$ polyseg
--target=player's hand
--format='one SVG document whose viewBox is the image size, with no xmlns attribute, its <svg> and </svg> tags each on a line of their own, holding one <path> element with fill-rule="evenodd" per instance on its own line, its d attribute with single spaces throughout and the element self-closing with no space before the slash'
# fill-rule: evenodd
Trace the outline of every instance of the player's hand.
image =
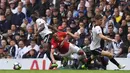
<svg viewBox="0 0 130 73">
<path fill-rule="evenodd" d="M 37 38 L 38 35 L 36 34 L 34 34 L 34 38 Z"/>
<path fill-rule="evenodd" d="M 36 37 L 39 35 L 35 34 L 33 35 Z"/>
<path fill-rule="evenodd" d="M 56 64 L 56 60 L 53 60 L 53 64 Z"/>
<path fill-rule="evenodd" d="M 113 39 L 112 38 L 112 42 L 118 43 L 117 42 L 117 40 Z"/>
<path fill-rule="evenodd" d="M 57 67 L 59 65 L 55 63 L 51 65 L 54 67 Z"/>
<path fill-rule="evenodd" d="M 58 65 L 55 63 L 54 65 L 53 63 L 49 69 L 57 69 Z"/>
</svg>

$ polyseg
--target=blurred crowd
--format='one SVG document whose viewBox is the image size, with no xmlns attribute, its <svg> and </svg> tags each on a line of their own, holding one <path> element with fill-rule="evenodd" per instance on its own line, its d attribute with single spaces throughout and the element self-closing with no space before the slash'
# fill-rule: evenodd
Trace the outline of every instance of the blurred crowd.
<svg viewBox="0 0 130 73">
<path fill-rule="evenodd" d="M 78 37 L 75 39 L 70 39 L 70 42 L 74 43 L 75 44 L 81 48 L 89 55 L 88 50 L 89 52 L 89 46 L 91 42 L 91 29 L 95 22 L 94 21 L 94 16 L 97 15 L 102 15 L 103 17 L 103 22 L 102 26 L 103 34 L 118 41 L 117 43 L 106 41 L 102 41 L 101 43 L 104 50 L 107 50 L 114 54 L 115 58 L 116 57 L 130 58 L 130 0 L 0 0 L 0 58 L 45 58 L 46 56 L 46 44 L 42 45 L 41 46 L 42 40 L 41 42 L 40 38 L 34 39 L 36 37 L 34 36 L 38 29 L 37 26 L 36 21 L 39 17 L 43 19 L 48 23 L 46 24 L 51 25 L 59 30 L 64 31 L 69 31 Z"/>
</svg>

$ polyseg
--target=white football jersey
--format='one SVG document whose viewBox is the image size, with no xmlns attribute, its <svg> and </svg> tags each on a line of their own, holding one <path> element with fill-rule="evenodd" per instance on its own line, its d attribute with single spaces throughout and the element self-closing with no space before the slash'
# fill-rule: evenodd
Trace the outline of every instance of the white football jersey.
<svg viewBox="0 0 130 73">
<path fill-rule="evenodd" d="M 47 23 L 42 19 L 40 18 L 36 20 L 37 25 L 38 27 L 38 31 L 41 27 L 41 25 L 45 24 L 44 25 L 45 28 L 39 33 L 42 38 L 44 39 L 45 36 L 52 33 L 52 31 L 48 28 Z M 44 24 L 42 24 L 42 23 L 43 23 Z"/>
<path fill-rule="evenodd" d="M 92 29 L 92 41 L 90 45 L 90 49 L 93 50 L 101 47 L 100 43 L 101 39 L 98 35 L 98 34 L 102 33 L 101 27 L 99 26 L 94 26 Z"/>
</svg>

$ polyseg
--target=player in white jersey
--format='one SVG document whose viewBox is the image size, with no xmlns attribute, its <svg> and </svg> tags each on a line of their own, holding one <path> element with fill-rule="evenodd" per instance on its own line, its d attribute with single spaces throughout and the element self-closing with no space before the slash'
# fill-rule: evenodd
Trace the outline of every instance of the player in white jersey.
<svg viewBox="0 0 130 73">
<path fill-rule="evenodd" d="M 52 29 L 53 31 L 56 31 L 57 33 L 58 29 L 56 29 L 56 28 L 50 25 L 47 25 L 47 23 L 45 22 L 45 20 L 42 19 L 42 18 L 39 18 L 36 20 L 36 23 L 38 28 L 38 31 L 36 32 L 35 36 L 37 36 L 38 34 L 40 34 L 40 36 L 42 38 L 42 41 L 43 43 L 41 43 L 42 46 L 44 46 L 45 44 L 49 44 L 47 45 L 47 51 L 46 51 L 46 54 L 49 59 L 52 62 L 51 58 L 50 58 L 50 48 L 51 48 L 50 40 L 51 41 L 52 35 L 53 34 L 52 31 L 50 29 Z M 57 59 L 63 59 L 59 55 L 54 55 L 55 58 L 57 58 Z M 52 64 L 52 67 L 57 67 L 57 64 Z M 49 28 L 51 28 L 49 29 Z"/>
<path fill-rule="evenodd" d="M 52 35 L 52 31 L 47 27 L 49 27 L 45 21 L 46 20 L 41 19 L 43 18 L 39 18 L 36 20 L 37 28 L 38 26 L 38 30 L 36 34 L 36 35 L 40 34 L 40 36 L 43 40 L 44 43 L 48 43 L 48 42 L 50 38 L 51 33 Z"/>
<path fill-rule="evenodd" d="M 110 60 L 112 63 L 113 63 L 120 69 L 124 68 L 126 66 L 122 66 L 113 58 L 113 54 L 110 53 L 110 52 L 102 50 L 101 45 L 100 46 L 101 39 L 106 40 L 113 42 L 117 43 L 116 42 L 114 39 L 112 39 L 107 37 L 102 34 L 102 30 L 100 26 L 101 26 L 102 22 L 102 16 L 98 15 L 96 16 L 95 17 L 95 24 L 92 29 L 92 41 L 90 45 L 91 52 L 95 57 L 96 55 L 107 56 Z M 89 60 L 90 61 L 94 58 L 90 57 Z"/>
<path fill-rule="evenodd" d="M 101 33 L 102 33 L 101 27 L 99 26 L 93 26 L 92 31 L 92 41 L 90 47 L 91 50 L 93 50 L 97 48 L 101 47 L 100 44 L 101 38 L 97 35 Z"/>
</svg>

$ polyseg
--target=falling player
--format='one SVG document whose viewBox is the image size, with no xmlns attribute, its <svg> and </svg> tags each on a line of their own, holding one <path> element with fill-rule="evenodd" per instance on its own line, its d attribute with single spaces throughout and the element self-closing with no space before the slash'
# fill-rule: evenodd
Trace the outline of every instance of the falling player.
<svg viewBox="0 0 130 73">
<path fill-rule="evenodd" d="M 71 34 L 73 33 L 67 32 L 58 32 L 54 34 L 51 40 L 51 54 L 50 54 L 53 64 L 57 63 L 56 62 L 55 58 L 54 57 L 54 51 L 57 50 L 60 54 L 62 57 L 66 57 L 73 58 L 70 56 L 74 53 L 78 53 L 76 54 L 80 56 L 77 58 L 83 58 L 83 61 L 86 62 L 87 60 L 85 52 L 81 49 L 75 45 L 67 41 L 69 40 L 66 38 L 68 34 L 69 35 L 75 38 L 75 35 Z"/>
</svg>

